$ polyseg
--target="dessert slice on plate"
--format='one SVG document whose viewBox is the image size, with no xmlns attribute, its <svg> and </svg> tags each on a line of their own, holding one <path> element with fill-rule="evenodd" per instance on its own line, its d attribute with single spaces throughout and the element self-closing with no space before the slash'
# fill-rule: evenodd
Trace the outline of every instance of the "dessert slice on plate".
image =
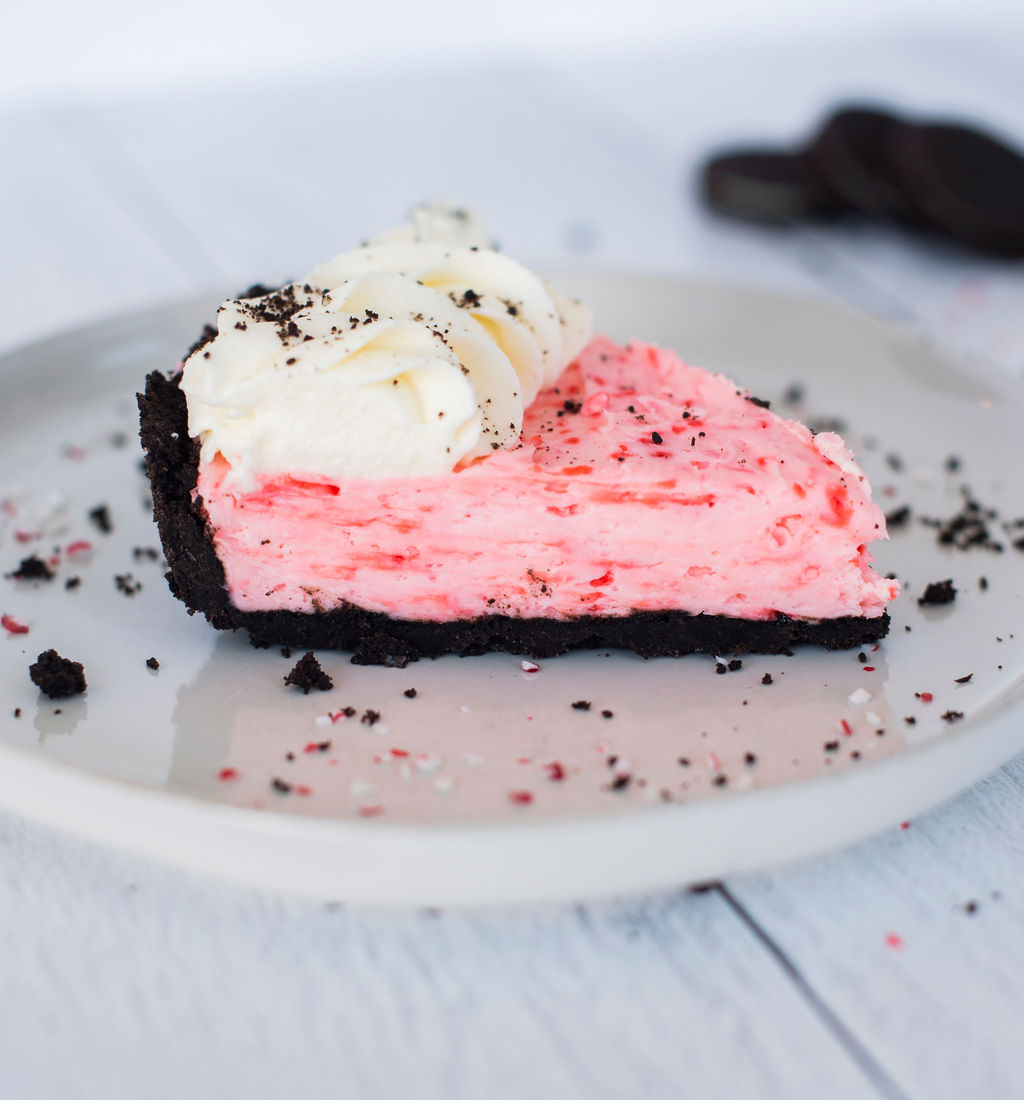
<svg viewBox="0 0 1024 1100">
<path fill-rule="evenodd" d="M 834 648 L 860 645 L 884 636 L 897 584 L 874 573 L 867 545 L 885 535 L 885 522 L 863 474 L 840 438 L 781 418 L 727 378 L 683 363 L 673 352 L 638 343 L 621 347 L 591 332 L 588 312 L 488 245 L 477 221 L 462 211 L 435 207 L 418 212 L 410 226 L 334 259 L 297 284 L 223 304 L 216 322 L 173 377 L 152 373 L 140 401 L 143 444 L 173 593 L 219 628 L 247 628 L 253 643 L 352 649 L 356 661 L 402 664 L 415 657 L 503 650 L 543 657 L 581 647 L 627 647 L 645 656 L 784 650 L 802 641 Z"/>
</svg>

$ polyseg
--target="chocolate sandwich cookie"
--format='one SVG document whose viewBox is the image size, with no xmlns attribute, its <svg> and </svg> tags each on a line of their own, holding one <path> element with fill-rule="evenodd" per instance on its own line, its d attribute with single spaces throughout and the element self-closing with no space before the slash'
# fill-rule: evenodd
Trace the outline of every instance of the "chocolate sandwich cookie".
<svg viewBox="0 0 1024 1100">
<path fill-rule="evenodd" d="M 913 195 L 914 202 L 938 226 L 952 238 L 979 251 L 1006 257 L 1024 257 L 1024 156 L 992 136 L 972 127 L 950 124 L 905 126 L 890 134 L 888 155 L 906 193 Z"/>
<path fill-rule="evenodd" d="M 895 168 L 892 157 L 908 127 L 896 116 L 880 110 L 866 107 L 849 107 L 837 111 L 826 121 L 808 149 L 808 158 L 814 169 L 827 184 L 849 207 L 867 215 L 891 219 L 916 228 L 928 227 L 930 221 L 917 204 L 915 192 L 906 187 L 904 174 Z"/>
<path fill-rule="evenodd" d="M 790 153 L 761 149 L 746 149 L 714 156 L 703 168 L 701 183 L 704 196 L 709 206 L 724 215 L 769 223 L 786 223 L 796 220 L 835 217 L 849 207 L 825 182 L 806 156 L 802 152 Z"/>
</svg>

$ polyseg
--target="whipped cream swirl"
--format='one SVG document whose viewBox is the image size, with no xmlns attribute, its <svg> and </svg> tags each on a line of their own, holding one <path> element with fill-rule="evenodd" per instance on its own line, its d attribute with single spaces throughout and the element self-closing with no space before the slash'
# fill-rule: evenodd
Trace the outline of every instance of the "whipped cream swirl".
<svg viewBox="0 0 1024 1100">
<path fill-rule="evenodd" d="M 524 410 L 582 349 L 590 334 L 590 311 L 554 291 L 528 269 L 490 248 L 479 219 L 456 208 L 435 206 L 416 211 L 410 224 L 317 267 L 306 279 L 259 298 L 227 301 L 218 312 L 216 335 L 186 360 L 180 385 L 188 401 L 190 435 L 200 437 L 203 463 L 222 456 L 230 466 L 226 484 L 247 492 L 262 479 L 285 475 L 321 480 L 423 476 L 445 472 L 518 442 Z"/>
</svg>

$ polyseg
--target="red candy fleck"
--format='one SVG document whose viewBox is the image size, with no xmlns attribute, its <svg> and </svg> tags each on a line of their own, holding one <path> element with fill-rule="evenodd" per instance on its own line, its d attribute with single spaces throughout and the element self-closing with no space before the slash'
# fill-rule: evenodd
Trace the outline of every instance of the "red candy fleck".
<svg viewBox="0 0 1024 1100">
<path fill-rule="evenodd" d="M 513 790 L 508 792 L 508 798 L 513 804 L 522 805 L 530 805 L 533 801 L 533 795 L 530 791 L 522 790 Z"/>
<path fill-rule="evenodd" d="M 610 402 L 610 395 L 606 392 L 601 391 L 593 394 L 588 398 L 583 407 L 582 411 L 588 415 L 594 415 L 605 410 Z"/>
<path fill-rule="evenodd" d="M 843 485 L 833 485 L 826 491 L 826 497 L 832 514 L 826 520 L 837 526 L 842 526 L 846 525 L 853 513 L 853 508 L 849 501 L 847 491 Z"/>
<path fill-rule="evenodd" d="M 238 778 L 238 770 L 232 767 L 225 767 L 220 770 L 217 777 L 220 781 L 231 781 Z"/>
<path fill-rule="evenodd" d="M 612 572 L 606 571 L 603 575 L 588 582 L 591 587 L 601 587 L 612 583 L 614 579 Z"/>
<path fill-rule="evenodd" d="M 384 812 L 384 807 L 379 804 L 372 804 L 368 805 L 362 805 L 357 808 L 357 814 L 361 817 L 367 818 L 377 816 Z"/>
<path fill-rule="evenodd" d="M 12 635 L 20 635 L 29 633 L 29 627 L 8 614 L 4 614 L 0 619 L 0 625 Z"/>
<path fill-rule="evenodd" d="M 904 944 L 902 937 L 895 933 L 888 933 L 885 937 L 885 942 L 887 946 L 895 950 L 899 950 L 903 948 Z"/>
<path fill-rule="evenodd" d="M 923 703 L 931 703 L 934 697 L 932 692 L 924 692 L 920 694 L 920 698 Z"/>
<path fill-rule="evenodd" d="M 548 776 L 548 779 L 555 782 L 559 782 L 564 780 L 566 776 L 566 772 L 564 766 L 559 762 L 552 762 L 544 766 Z"/>
<path fill-rule="evenodd" d="M 68 545 L 65 552 L 69 555 L 83 554 L 91 552 L 93 548 L 91 543 L 87 540 L 76 540 Z"/>
<path fill-rule="evenodd" d="M 42 537 L 42 532 L 31 532 L 18 530 L 14 532 L 16 541 L 20 543 L 26 543 Z"/>
<path fill-rule="evenodd" d="M 852 733 L 852 728 L 847 720 L 845 718 L 840 720 L 840 725 L 843 733 L 849 737 Z"/>
<path fill-rule="evenodd" d="M 312 794 L 312 789 L 308 786 L 299 784 L 292 789 L 296 792 L 295 793 L 301 796 L 307 797 Z"/>
<path fill-rule="evenodd" d="M 864 665 L 861 670 L 867 672 L 872 672 L 876 670 L 874 666 Z"/>
<path fill-rule="evenodd" d="M 900 823 L 900 830 L 906 830 L 910 828 L 910 821 L 904 821 Z"/>
</svg>

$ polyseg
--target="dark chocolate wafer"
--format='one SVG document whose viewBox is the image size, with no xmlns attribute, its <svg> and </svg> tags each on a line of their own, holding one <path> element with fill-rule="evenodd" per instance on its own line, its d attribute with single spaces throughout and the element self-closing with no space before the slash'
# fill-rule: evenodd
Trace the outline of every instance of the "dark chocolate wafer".
<svg viewBox="0 0 1024 1100">
<path fill-rule="evenodd" d="M 927 226 L 929 221 L 916 202 L 915 195 L 906 188 L 903 174 L 897 171 L 891 160 L 891 153 L 907 126 L 895 115 L 869 107 L 850 107 L 836 111 L 825 123 L 808 149 L 808 159 L 829 187 L 851 208 L 872 216 L 887 218 L 918 228 Z"/>
<path fill-rule="evenodd" d="M 772 223 L 785 223 L 800 219 L 833 217 L 849 208 L 823 180 L 804 154 L 761 149 L 738 150 L 713 157 L 703 168 L 701 182 L 704 196 L 709 206 L 725 215 Z"/>
<path fill-rule="evenodd" d="M 890 158 L 905 190 L 936 225 L 959 242 L 984 252 L 1009 257 L 1024 257 L 1024 156 L 995 137 L 973 127 L 951 124 L 906 126 L 890 135 Z"/>
</svg>

